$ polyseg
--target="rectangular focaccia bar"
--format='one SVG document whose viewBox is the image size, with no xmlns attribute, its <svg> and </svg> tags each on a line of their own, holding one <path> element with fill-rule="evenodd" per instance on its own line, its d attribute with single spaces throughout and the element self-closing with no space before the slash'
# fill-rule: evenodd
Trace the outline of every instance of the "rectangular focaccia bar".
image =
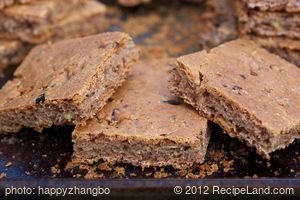
<svg viewBox="0 0 300 200">
<path fill-rule="evenodd" d="M 111 96 L 114 91 L 124 80 L 131 65 L 138 57 L 138 53 L 132 40 L 127 34 L 118 32 L 112 32 L 75 39 L 70 39 L 51 44 L 47 44 L 38 46 L 33 49 L 18 68 L 14 74 L 14 78 L 6 83 L 0 91 L 0 131 L 9 132 L 16 132 L 25 126 L 40 131 L 44 128 L 54 125 L 75 124 L 82 124 L 106 104 L 107 99 Z"/>
<path fill-rule="evenodd" d="M 58 0 L 45 0 L 41 1 L 35 1 L 29 4 L 14 5 L 3 9 L 0 13 L 0 38 L 11 39 L 19 39 L 26 42 L 33 43 L 39 43 L 44 42 L 51 37 L 51 29 L 52 25 L 67 16 L 67 14 L 77 7 L 81 6 L 81 0 L 70 0 L 66 1 Z"/>
<path fill-rule="evenodd" d="M 219 46 L 213 49 L 209 52 L 203 51 L 178 58 L 172 81 L 172 89 L 175 94 L 181 97 L 188 103 L 195 107 L 201 115 L 213 121 L 221 126 L 230 136 L 235 137 L 247 142 L 248 145 L 256 148 L 258 153 L 268 158 L 270 153 L 278 149 L 284 148 L 300 136 L 300 70 L 294 65 L 260 47 L 250 40 L 240 39 Z"/>
<path fill-rule="evenodd" d="M 102 32 L 106 27 L 107 24 L 104 21 L 105 6 L 102 4 L 93 0 L 87 0 L 82 2 L 81 6 L 75 9 L 71 12 L 65 18 L 49 28 L 49 32 L 51 36 L 51 41 L 57 41 L 66 38 L 72 38 L 85 36 Z M 32 47 L 33 45 L 16 40 L 0 40 L 0 75 L 8 66 L 18 64 L 20 63 Z"/>
<path fill-rule="evenodd" d="M 72 10 L 68 15 L 68 16 L 53 25 L 51 29 L 52 34 L 51 40 L 55 41 L 64 38 L 71 38 L 80 37 L 93 34 L 102 32 L 106 29 L 108 25 L 105 21 L 105 16 L 106 7 L 101 3 L 94 0 L 87 0 L 82 2 L 81 6 L 77 8 Z"/>
<path fill-rule="evenodd" d="M 119 162 L 130 163 L 136 166 L 146 167 L 153 166 L 172 166 L 179 169 L 189 167 L 196 163 L 202 163 L 204 160 L 209 139 L 209 134 L 207 126 L 207 120 L 199 116 L 197 112 L 181 103 L 177 98 L 170 94 L 167 86 L 169 77 L 170 65 L 175 60 L 165 59 L 164 60 L 144 61 L 134 66 L 128 80 L 120 87 L 107 105 L 92 119 L 87 121 L 86 126 L 81 126 L 77 125 L 72 135 L 72 139 L 74 143 L 73 163 L 81 165 L 94 164 L 103 159 L 105 162 L 112 163 Z"/>
</svg>

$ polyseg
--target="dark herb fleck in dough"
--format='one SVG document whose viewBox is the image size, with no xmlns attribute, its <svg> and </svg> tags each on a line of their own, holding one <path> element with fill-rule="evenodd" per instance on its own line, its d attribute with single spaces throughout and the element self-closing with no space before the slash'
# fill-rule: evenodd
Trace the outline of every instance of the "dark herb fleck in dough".
<svg viewBox="0 0 300 200">
<path fill-rule="evenodd" d="M 240 95 L 241 95 L 241 93 L 242 87 L 238 86 L 233 86 L 232 89 L 234 92 Z"/>
<path fill-rule="evenodd" d="M 180 99 L 169 99 L 171 100 L 162 101 L 165 103 L 173 105 L 180 105 L 181 103 Z"/>
<path fill-rule="evenodd" d="M 244 79 L 246 79 L 246 76 L 242 74 L 239 75 Z"/>
<path fill-rule="evenodd" d="M 43 93 L 37 97 L 35 101 L 35 103 L 40 105 L 44 103 L 46 99 L 45 97 L 45 93 Z"/>
<path fill-rule="evenodd" d="M 120 110 L 118 109 L 113 109 L 111 117 L 111 120 L 115 122 L 119 122 L 120 120 Z"/>
</svg>

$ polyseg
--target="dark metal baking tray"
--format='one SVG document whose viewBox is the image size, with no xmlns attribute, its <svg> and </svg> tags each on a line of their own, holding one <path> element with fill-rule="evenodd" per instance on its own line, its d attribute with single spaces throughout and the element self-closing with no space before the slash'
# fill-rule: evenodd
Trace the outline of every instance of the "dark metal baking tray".
<svg viewBox="0 0 300 200">
<path fill-rule="evenodd" d="M 185 179 L 180 172 L 176 171 L 170 167 L 166 167 L 163 172 L 167 174 L 167 180 L 153 180 L 154 173 L 162 169 L 152 168 L 143 170 L 133 166 L 120 163 L 112 167 L 112 171 L 99 171 L 103 174 L 101 184 L 123 188 L 172 187 L 175 183 L 186 184 L 222 184 L 226 182 L 230 184 L 263 184 L 293 185 L 299 188 L 300 164 L 299 166 L 300 157 L 299 153 L 300 142 L 296 141 L 287 148 L 273 153 L 270 161 L 264 160 L 244 143 L 229 137 L 217 126 L 213 125 L 214 127 L 205 163 L 196 166 L 190 171 L 199 177 L 192 179 Z M 142 49 L 142 58 L 157 58 L 167 56 L 177 56 L 202 49 L 200 33 L 206 30 L 207 21 L 209 17 L 204 13 L 205 4 L 190 4 L 179 1 L 156 1 L 152 4 L 130 9 L 121 8 L 110 1 L 105 1 L 109 8 L 106 17 L 109 24 L 107 31 L 121 31 L 128 32 L 134 37 L 135 41 Z M 77 172 L 70 173 L 64 170 L 65 165 L 71 160 L 72 149 L 71 134 L 74 127 L 70 126 L 46 128 L 41 134 L 30 129 L 26 129 L 14 134 L 0 135 L 0 173 L 6 173 L 7 177 L 0 181 L 0 187 L 11 184 L 48 184 L 52 185 L 67 184 L 94 184 L 96 183 L 81 178 L 77 179 L 72 178 Z M 13 72 L 16 67 L 10 67 L 5 73 L 5 77 L 0 80 L 1 86 L 12 77 Z M 121 174 L 114 170 L 116 166 L 125 168 L 125 174 Z M 264 178 L 286 178 L 284 179 L 266 179 Z M 217 22 L 214 26 L 220 26 Z M 234 178 L 242 178 L 237 180 Z"/>
</svg>

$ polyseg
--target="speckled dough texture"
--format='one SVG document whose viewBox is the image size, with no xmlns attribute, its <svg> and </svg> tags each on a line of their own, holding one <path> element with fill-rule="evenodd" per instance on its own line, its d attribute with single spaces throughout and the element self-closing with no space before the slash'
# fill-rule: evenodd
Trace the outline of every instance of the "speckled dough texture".
<svg viewBox="0 0 300 200">
<path fill-rule="evenodd" d="M 290 62 L 291 62 L 299 67 L 300 67 L 300 41 L 298 40 L 288 38 L 284 37 L 263 37 L 252 35 L 245 36 L 255 41 L 256 43 L 269 50 L 269 51 L 278 55 Z"/>
<path fill-rule="evenodd" d="M 68 15 L 68 16 L 53 25 L 51 29 L 52 40 L 59 40 L 65 38 L 72 38 L 85 36 L 97 33 L 103 32 L 107 28 L 108 24 L 104 20 L 106 8 L 102 3 L 92 0 L 87 0 L 82 3 L 80 7 L 72 10 Z"/>
<path fill-rule="evenodd" d="M 152 0 L 118 0 L 118 2 L 121 6 L 128 7 L 132 7 L 141 5 L 146 4 L 148 4 L 152 2 Z M 191 3 L 201 3 L 205 0 L 185 0 L 186 2 Z"/>
<path fill-rule="evenodd" d="M 262 46 L 266 48 L 271 52 L 276 54 L 298 66 L 300 66 L 300 62 L 299 39 L 300 37 L 298 24 L 300 23 L 300 17 L 299 13 L 300 9 L 300 1 L 296 0 L 258 0 L 245 0 L 236 2 L 239 22 L 238 25 L 241 36 L 250 38 Z"/>
<path fill-rule="evenodd" d="M 82 3 L 80 7 L 74 9 L 63 19 L 49 27 L 49 36 L 51 35 L 50 41 L 57 41 L 66 38 L 70 39 L 71 38 L 81 37 L 89 35 L 103 32 L 107 26 L 104 20 L 105 6 L 102 4 L 93 0 L 87 0 Z M 22 61 L 33 45 L 16 40 L 0 40 L 0 75 L 8 66 L 18 64 Z"/>
<path fill-rule="evenodd" d="M 264 12 L 253 10 L 247 8 L 241 3 L 237 3 L 238 12 L 239 20 L 239 32 L 243 34 L 253 34 L 261 36 L 282 36 L 290 38 L 295 38 L 300 39 L 300 31 L 299 27 L 300 19 L 300 14 L 296 13 L 276 12 Z"/>
<path fill-rule="evenodd" d="M 60 20 L 64 19 L 72 10 L 80 6 L 83 0 L 70 0 L 66 1 L 56 0 L 44 0 L 42 1 L 35 1 L 29 4 L 25 4 L 15 5 L 8 7 L 4 8 L 0 13 L 0 37 L 7 39 L 19 39 L 26 42 L 33 43 L 39 43 L 44 42 L 51 37 L 51 29 L 52 24 L 56 23 Z"/>
<path fill-rule="evenodd" d="M 38 46 L 33 49 L 18 68 L 14 74 L 14 78 L 6 83 L 0 91 L 0 131 L 9 132 L 16 132 L 25 127 L 33 128 L 38 131 L 53 125 L 76 124 L 83 124 L 88 118 L 93 117 L 97 110 L 101 109 L 117 87 L 123 82 L 132 63 L 138 58 L 138 52 L 132 40 L 127 34 L 118 32 L 112 32 L 82 38 L 65 40 L 52 44 L 47 44 Z"/>
<path fill-rule="evenodd" d="M 299 39 L 300 37 L 299 31 L 300 15 L 299 13 L 275 12 L 265 12 L 249 9 L 246 5 L 239 1 L 237 1 L 236 4 L 238 16 L 239 24 L 239 32 L 242 34 L 253 34 L 261 36 L 282 36 L 291 38 L 295 38 Z"/>
<path fill-rule="evenodd" d="M 39 1 L 37 0 L 0 0 L 0 10 L 8 6 L 10 6 L 16 4 L 24 4 L 29 3 L 35 1 Z"/>
<path fill-rule="evenodd" d="M 266 37 L 252 36 L 248 36 L 249 38 L 262 45 L 262 46 L 271 47 L 276 47 L 284 49 L 295 50 L 300 50 L 300 40 L 296 40 L 284 37 Z"/>
<path fill-rule="evenodd" d="M 178 64 L 174 70 L 174 76 L 172 80 L 172 91 L 197 109 L 201 115 L 219 124 L 230 136 L 238 138 L 247 142 L 249 146 L 256 147 L 258 153 L 268 158 L 270 153 L 278 149 L 284 148 L 296 139 L 300 137 L 300 78 L 300 70 L 294 65 L 260 47 L 252 41 L 245 39 L 239 39 L 219 46 L 213 49 L 209 52 L 203 51 L 181 57 L 177 59 Z"/>
<path fill-rule="evenodd" d="M 209 133 L 207 126 L 207 120 L 199 116 L 197 112 L 183 104 L 177 98 L 170 94 L 168 87 L 169 72 L 174 59 L 165 59 L 163 60 L 142 61 L 134 65 L 133 70 L 128 79 L 118 90 L 107 105 L 98 113 L 94 119 L 89 120 L 85 126 L 77 126 L 72 134 L 74 145 L 73 162 L 84 165 L 96 163 L 101 159 L 109 163 L 130 163 L 136 166 L 146 167 L 155 166 L 171 166 L 180 169 L 189 167 L 196 163 L 200 163 L 204 161 L 207 146 L 209 138 Z"/>
<path fill-rule="evenodd" d="M 300 1 L 298 0 L 244 0 L 249 8 L 252 9 L 257 9 L 263 11 L 277 11 L 296 12 L 300 12 Z"/>
</svg>

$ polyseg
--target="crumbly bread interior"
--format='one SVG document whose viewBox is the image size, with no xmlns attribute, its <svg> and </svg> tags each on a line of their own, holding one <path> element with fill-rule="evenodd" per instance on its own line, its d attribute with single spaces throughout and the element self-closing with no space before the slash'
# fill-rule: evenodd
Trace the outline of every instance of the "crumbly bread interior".
<svg viewBox="0 0 300 200">
<path fill-rule="evenodd" d="M 136 166 L 146 167 L 153 166 L 163 167 L 164 166 L 172 166 L 177 169 L 185 169 L 190 167 L 194 163 L 200 163 L 204 161 L 205 151 L 202 150 L 207 147 L 208 140 L 204 138 L 200 139 L 199 142 L 181 144 L 171 140 L 167 139 L 162 140 L 156 139 L 149 141 L 133 137 L 132 138 L 117 136 L 119 135 L 111 136 L 106 136 L 104 134 L 96 136 L 98 138 L 94 141 L 89 140 L 74 142 L 74 152 L 72 161 L 79 164 L 93 164 L 102 159 L 107 162 L 112 164 L 121 162 L 126 163 L 130 163 Z M 208 135 L 200 133 L 205 137 Z"/>
<path fill-rule="evenodd" d="M 248 9 L 246 5 L 240 1 L 237 1 L 236 5 L 238 13 L 239 28 L 240 34 L 250 34 L 262 36 L 284 36 L 289 38 L 293 38 L 300 39 L 299 28 L 299 20 L 300 20 L 299 16 L 293 13 L 279 12 L 264 12 Z"/>
</svg>

